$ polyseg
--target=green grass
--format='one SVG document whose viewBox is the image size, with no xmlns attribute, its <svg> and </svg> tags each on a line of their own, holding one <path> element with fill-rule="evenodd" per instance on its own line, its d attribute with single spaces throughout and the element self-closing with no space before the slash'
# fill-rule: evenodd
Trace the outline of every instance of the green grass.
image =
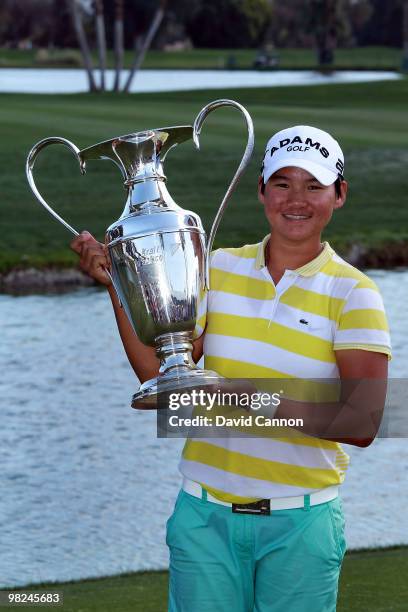
<svg viewBox="0 0 408 612">
<path fill-rule="evenodd" d="M 234 57 L 236 67 L 243 69 L 252 68 L 257 53 L 257 49 L 191 49 L 193 50 L 167 52 L 154 50 L 150 50 L 147 54 L 143 65 L 144 69 L 198 69 L 215 69 L 227 67 L 231 57 Z M 398 48 L 384 47 L 360 47 L 347 49 L 338 49 L 335 54 L 335 67 L 339 69 L 380 69 L 399 70 L 401 66 L 402 50 Z M 53 51 L 39 50 L 18 50 L 0 49 L 0 67 L 16 67 L 67 66 L 80 65 L 81 61 L 79 50 L 57 50 Z M 279 68 L 286 69 L 293 69 L 316 68 L 316 53 L 314 49 L 289 49 L 276 50 L 279 60 Z M 125 51 L 125 66 L 130 67 L 133 57 L 133 52 Z M 108 51 L 108 66 L 113 67 L 113 56 L 111 51 Z M 96 53 L 93 53 L 95 67 L 97 63 Z"/>
<path fill-rule="evenodd" d="M 408 548 L 396 548 L 371 551 L 348 553 L 345 558 L 341 574 L 337 612 L 406 612 L 408 596 Z M 148 612 L 165 612 L 167 608 L 167 572 L 144 572 L 106 578 L 59 584 L 43 584 L 39 590 L 51 591 L 56 589 L 62 591 L 64 599 L 63 612 L 70 612 Z M 37 606 L 36 609 L 50 610 L 50 607 Z"/>
<path fill-rule="evenodd" d="M 211 100 L 221 97 L 230 97 L 244 104 L 252 115 L 255 124 L 256 148 L 253 160 L 232 199 L 216 239 L 216 244 L 229 246 L 258 241 L 268 230 L 261 206 L 257 201 L 256 186 L 260 162 L 266 140 L 275 131 L 289 125 L 304 123 L 327 129 L 342 143 L 346 156 L 346 176 L 350 183 L 349 198 L 344 208 L 336 212 L 325 234 L 334 246 L 344 251 L 353 241 L 373 246 L 408 240 L 407 176 L 408 158 L 407 106 L 408 79 L 397 82 L 301 87 L 128 95 L 2 95 L 0 107 L 1 138 L 0 143 L 0 192 L 2 196 L 0 215 L 3 239 L 0 255 L 0 271 L 19 265 L 72 265 L 77 259 L 67 246 L 72 236 L 45 212 L 30 193 L 24 173 L 25 158 L 32 145 L 46 136 L 59 135 L 71 140 L 80 148 L 110 137 L 146 128 L 191 123 L 202 106 Z M 225 108 L 210 115 L 203 128 L 201 152 L 196 151 L 192 142 L 187 142 L 170 152 L 165 168 L 170 192 L 179 205 L 200 213 L 207 230 L 246 145 L 246 130 L 242 116 L 235 109 Z M 42 152 L 36 167 L 37 184 L 47 200 L 77 229 L 87 229 L 102 240 L 107 226 L 120 216 L 125 196 L 120 175 L 114 165 L 107 162 L 89 162 L 87 176 L 81 177 L 75 160 L 66 148 L 54 146 Z"/>
</svg>

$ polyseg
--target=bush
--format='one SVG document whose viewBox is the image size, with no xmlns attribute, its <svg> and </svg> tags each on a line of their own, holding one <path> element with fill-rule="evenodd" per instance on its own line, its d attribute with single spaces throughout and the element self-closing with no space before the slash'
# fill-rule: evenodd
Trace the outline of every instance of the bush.
<svg viewBox="0 0 408 612">
<path fill-rule="evenodd" d="M 57 50 L 39 49 L 36 54 L 34 60 L 36 64 L 50 66 L 64 66 L 81 67 L 82 65 L 81 55 L 79 51 L 75 50 Z"/>
</svg>

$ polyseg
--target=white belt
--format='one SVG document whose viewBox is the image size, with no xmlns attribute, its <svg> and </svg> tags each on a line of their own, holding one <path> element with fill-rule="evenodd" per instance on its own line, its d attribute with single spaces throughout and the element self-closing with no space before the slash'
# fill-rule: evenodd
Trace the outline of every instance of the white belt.
<svg viewBox="0 0 408 612">
<path fill-rule="evenodd" d="M 304 495 L 297 496 L 277 498 L 270 498 L 270 510 L 279 510 L 299 508 L 303 508 L 305 504 Z M 338 496 L 338 485 L 334 485 L 310 494 L 310 506 L 312 506 L 330 501 L 334 499 Z M 202 488 L 200 484 L 184 477 L 183 479 L 182 486 L 183 490 L 189 494 L 202 499 Z M 232 508 L 232 503 L 222 501 L 207 493 L 207 501 L 208 501 Z"/>
</svg>

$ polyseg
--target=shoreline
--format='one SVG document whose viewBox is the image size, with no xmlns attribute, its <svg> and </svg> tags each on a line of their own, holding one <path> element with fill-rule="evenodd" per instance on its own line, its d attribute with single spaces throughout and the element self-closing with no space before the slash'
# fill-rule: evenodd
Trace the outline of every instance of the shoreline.
<svg viewBox="0 0 408 612">
<path fill-rule="evenodd" d="M 33 293 L 61 293 L 83 287 L 96 287 L 100 286 L 77 267 L 63 267 L 51 264 L 45 267 L 23 266 L 12 267 L 5 272 L 0 273 L 0 294 L 23 295 Z M 356 243 L 352 245 L 345 254 L 340 253 L 348 263 L 360 269 L 366 270 L 373 269 L 394 269 L 408 266 L 408 242 L 394 242 L 375 247 L 371 247 Z"/>
<path fill-rule="evenodd" d="M 0 273 L 0 294 L 23 295 L 41 293 L 62 293 L 82 287 L 95 287 L 100 285 L 76 267 L 65 267 L 51 266 L 43 268 L 27 267 L 15 267 L 4 273 Z"/>
<path fill-rule="evenodd" d="M 352 71 L 361 72 L 365 71 L 370 72 L 393 72 L 404 75 L 406 73 L 399 67 L 391 64 L 380 66 L 372 66 L 361 64 L 354 66 L 345 64 L 341 64 L 329 66 L 320 66 L 317 64 L 293 66 L 244 66 L 239 66 L 231 67 L 208 64 L 208 66 L 158 66 L 141 68 L 140 71 L 183 71 L 187 70 L 198 71 L 225 71 L 229 72 L 238 71 L 261 72 L 273 72 L 277 73 L 287 71 L 311 71 L 323 74 L 331 74 L 337 72 L 348 72 Z M 65 64 L 46 62 L 38 63 L 19 65 L 12 65 L 0 64 L 0 69 L 9 70 L 76 70 L 83 71 L 86 69 L 81 65 Z M 124 66 L 123 71 L 130 71 L 130 66 Z M 107 70 L 114 70 L 114 66 L 107 66 Z"/>
</svg>

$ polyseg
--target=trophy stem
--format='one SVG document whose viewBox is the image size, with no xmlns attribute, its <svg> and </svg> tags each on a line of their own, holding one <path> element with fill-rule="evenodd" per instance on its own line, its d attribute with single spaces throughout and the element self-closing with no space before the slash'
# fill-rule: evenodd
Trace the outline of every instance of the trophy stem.
<svg viewBox="0 0 408 612">
<path fill-rule="evenodd" d="M 191 388 L 219 384 L 225 380 L 215 372 L 211 371 L 198 369 L 192 358 L 191 352 L 193 347 L 192 340 L 192 332 L 171 332 L 159 336 L 155 338 L 156 353 L 160 361 L 159 376 L 144 382 L 137 393 L 132 396 L 132 407 L 139 409 L 148 409 L 167 408 L 166 393 L 175 392 L 184 392 Z M 164 403 L 158 403 L 158 399 L 163 394 Z"/>
<path fill-rule="evenodd" d="M 191 332 L 174 332 L 161 335 L 156 338 L 156 354 L 160 361 L 159 375 L 177 368 L 197 369 L 191 354 L 193 348 Z"/>
</svg>

